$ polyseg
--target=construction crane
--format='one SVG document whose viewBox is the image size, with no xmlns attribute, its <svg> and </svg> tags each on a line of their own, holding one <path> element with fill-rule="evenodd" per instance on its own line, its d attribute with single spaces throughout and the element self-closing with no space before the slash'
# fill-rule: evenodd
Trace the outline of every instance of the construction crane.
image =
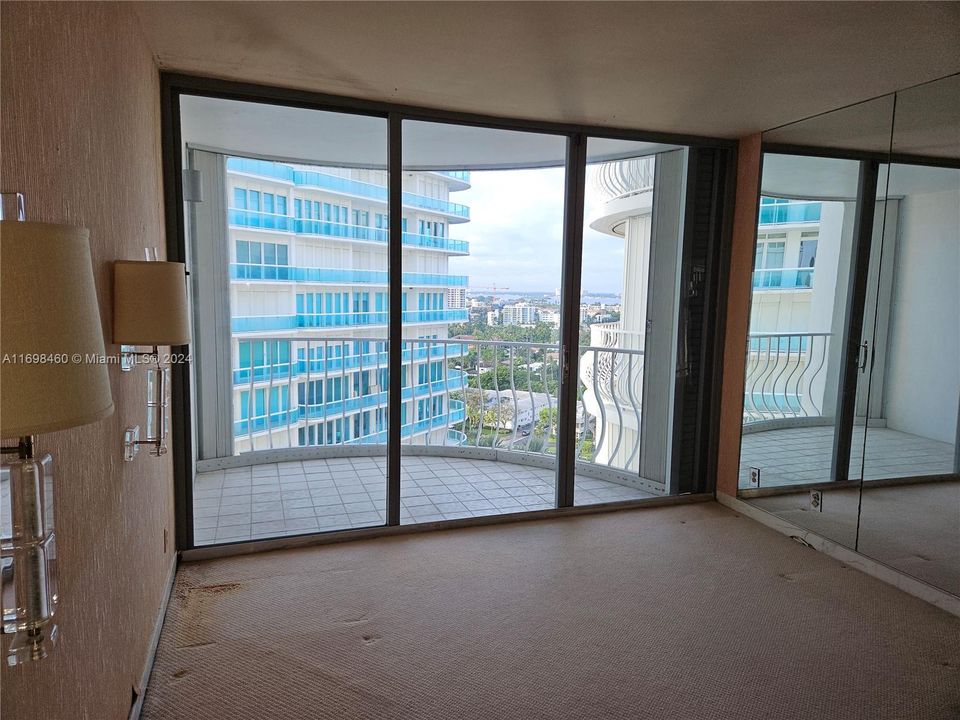
<svg viewBox="0 0 960 720">
<path fill-rule="evenodd" d="M 494 305 L 497 301 L 497 290 L 504 291 L 511 289 L 508 287 L 500 286 L 496 285 L 488 286 L 475 286 L 471 285 L 468 289 L 472 291 L 473 290 L 493 290 L 492 298 L 492 302 Z"/>
</svg>

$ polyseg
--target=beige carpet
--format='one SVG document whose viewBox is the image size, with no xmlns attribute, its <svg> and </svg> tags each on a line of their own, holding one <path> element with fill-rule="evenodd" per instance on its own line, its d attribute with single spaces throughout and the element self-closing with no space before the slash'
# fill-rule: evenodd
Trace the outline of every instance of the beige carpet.
<svg viewBox="0 0 960 720">
<path fill-rule="evenodd" d="M 144 720 L 188 719 L 261 720 L 276 718 L 516 719 L 669 718 L 750 720 L 839 718 L 953 720 L 960 716 L 960 620 L 719 506 L 709 503 L 432 533 L 189 564 L 180 569 L 144 706 Z"/>
<path fill-rule="evenodd" d="M 809 502 L 809 491 L 792 494 L 751 499 L 747 501 L 792 523 L 852 548 L 856 541 L 858 508 L 860 515 L 858 551 L 960 597 L 960 482 L 933 482 L 886 487 L 865 486 L 861 506 L 858 489 L 825 491 L 822 512 L 812 511 Z"/>
</svg>

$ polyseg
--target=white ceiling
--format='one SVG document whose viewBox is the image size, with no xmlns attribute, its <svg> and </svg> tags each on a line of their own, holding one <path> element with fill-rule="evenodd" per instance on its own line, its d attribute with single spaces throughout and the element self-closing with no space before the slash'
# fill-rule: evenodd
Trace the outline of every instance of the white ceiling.
<svg viewBox="0 0 960 720">
<path fill-rule="evenodd" d="M 162 68 L 193 73 L 483 114 L 735 138 L 960 71 L 960 3 L 870 3 L 398 2 L 143 2 L 135 4 L 146 38 Z"/>
<path fill-rule="evenodd" d="M 325 165 L 384 168 L 387 161 L 387 123 L 383 118 L 197 96 L 182 96 L 181 101 L 181 133 L 183 141 L 188 146 L 231 154 Z M 463 169 L 474 170 L 516 167 L 540 167 L 561 165 L 565 163 L 566 139 L 562 136 L 408 120 L 403 127 L 403 165 L 410 170 Z M 650 154 L 676 148 L 670 145 L 590 137 L 587 157 L 591 162 Z"/>
</svg>

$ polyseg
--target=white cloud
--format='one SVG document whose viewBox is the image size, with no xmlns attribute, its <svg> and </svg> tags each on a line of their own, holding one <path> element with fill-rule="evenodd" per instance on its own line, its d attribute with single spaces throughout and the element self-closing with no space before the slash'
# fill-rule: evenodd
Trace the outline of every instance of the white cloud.
<svg viewBox="0 0 960 720">
<path fill-rule="evenodd" d="M 561 285 L 564 193 L 564 170 L 560 168 L 518 170 L 476 171 L 471 172 L 471 189 L 451 194 L 451 200 L 471 207 L 470 223 L 450 226 L 450 236 L 470 242 L 470 256 L 450 258 L 450 273 L 469 275 L 471 287 L 494 286 L 523 291 L 552 291 Z M 623 240 L 595 232 L 587 227 L 584 236 L 583 287 L 592 291 L 619 292 L 622 284 Z M 591 178 L 588 174 L 585 214 L 588 222 L 602 212 L 602 200 L 592 189 Z"/>
</svg>

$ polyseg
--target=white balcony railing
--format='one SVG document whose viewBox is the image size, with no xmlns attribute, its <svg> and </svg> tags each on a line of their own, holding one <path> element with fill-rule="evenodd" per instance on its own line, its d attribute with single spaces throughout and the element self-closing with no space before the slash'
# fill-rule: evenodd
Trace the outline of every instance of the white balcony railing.
<svg viewBox="0 0 960 720">
<path fill-rule="evenodd" d="M 748 337 L 743 419 L 744 426 L 773 421 L 821 417 L 824 411 L 824 385 L 828 370 L 830 333 L 751 333 Z"/>
<path fill-rule="evenodd" d="M 600 163 L 598 167 L 595 177 L 595 186 L 604 198 L 609 201 L 648 191 L 653 189 L 655 172 L 655 156 Z"/>
</svg>

